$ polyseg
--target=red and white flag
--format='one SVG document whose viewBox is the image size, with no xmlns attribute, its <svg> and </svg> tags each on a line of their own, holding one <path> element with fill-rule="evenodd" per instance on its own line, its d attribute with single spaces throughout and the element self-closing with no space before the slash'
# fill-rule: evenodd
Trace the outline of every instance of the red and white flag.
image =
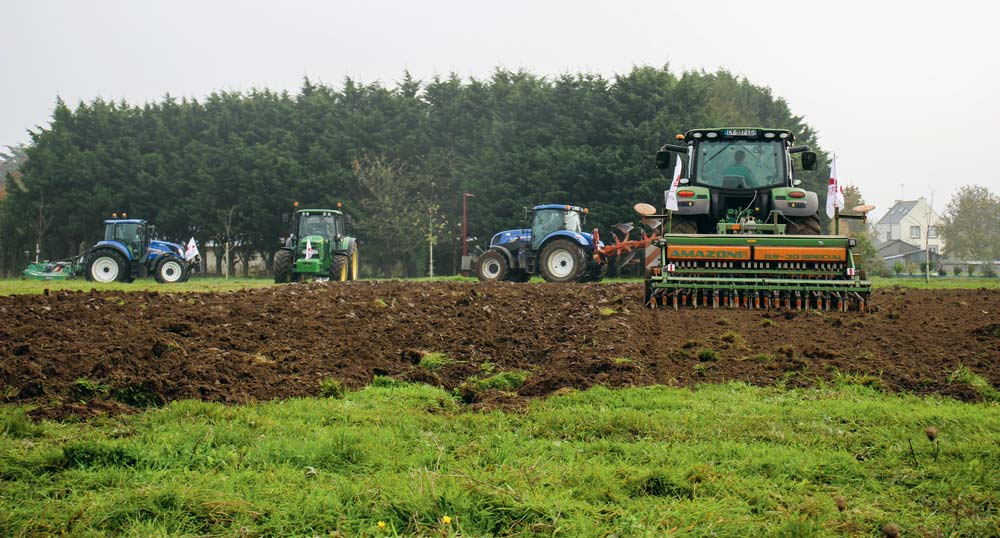
<svg viewBox="0 0 1000 538">
<path fill-rule="evenodd" d="M 316 251 L 313 248 L 311 244 L 311 240 L 307 239 L 307 242 L 306 247 L 304 253 L 305 255 L 305 259 L 308 260 L 312 258 Z"/>
<path fill-rule="evenodd" d="M 828 190 L 826 209 L 828 217 L 833 218 L 835 214 L 835 208 L 844 209 L 845 201 L 842 187 L 838 183 L 836 163 L 836 156 L 834 156 L 831 165 L 831 169 Z"/>
<path fill-rule="evenodd" d="M 682 171 L 682 161 L 680 155 L 677 155 L 673 178 L 669 190 L 666 195 L 665 206 L 667 211 L 678 211 L 677 192 Z"/>
<path fill-rule="evenodd" d="M 194 238 L 192 236 L 186 246 L 185 253 L 184 257 L 186 261 L 190 261 L 199 255 L 200 253 Z"/>
</svg>

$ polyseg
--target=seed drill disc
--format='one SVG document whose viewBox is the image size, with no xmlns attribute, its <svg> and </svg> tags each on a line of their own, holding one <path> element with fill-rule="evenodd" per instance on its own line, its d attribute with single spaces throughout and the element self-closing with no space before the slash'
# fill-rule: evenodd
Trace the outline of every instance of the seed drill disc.
<svg viewBox="0 0 1000 538">
<path fill-rule="evenodd" d="M 657 213 L 655 207 L 647 203 L 638 203 L 634 205 L 634 210 L 639 214 L 643 216 L 647 216 L 652 215 Z"/>
</svg>

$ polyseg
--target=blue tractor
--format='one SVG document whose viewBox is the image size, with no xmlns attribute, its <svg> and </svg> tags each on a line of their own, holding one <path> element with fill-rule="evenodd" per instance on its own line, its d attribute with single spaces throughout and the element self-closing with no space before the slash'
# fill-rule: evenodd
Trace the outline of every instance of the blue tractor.
<svg viewBox="0 0 1000 538">
<path fill-rule="evenodd" d="M 199 260 L 197 256 L 189 260 L 185 259 L 185 251 L 182 245 L 155 239 L 155 227 L 140 219 L 113 218 L 104 221 L 105 227 L 105 237 L 82 255 L 82 266 L 86 280 L 105 283 L 112 282 L 131 282 L 137 278 L 152 274 L 159 283 L 177 283 L 187 281 L 193 268 L 197 267 Z"/>
<path fill-rule="evenodd" d="M 601 280 L 607 265 L 596 260 L 595 251 L 605 246 L 591 234 L 581 230 L 588 209 L 576 206 L 555 204 L 537 205 L 531 211 L 531 228 L 507 230 L 493 235 L 488 250 L 477 257 L 473 265 L 477 277 L 482 281 L 498 281 L 525 282 L 537 273 L 549 282 L 580 282 Z"/>
</svg>

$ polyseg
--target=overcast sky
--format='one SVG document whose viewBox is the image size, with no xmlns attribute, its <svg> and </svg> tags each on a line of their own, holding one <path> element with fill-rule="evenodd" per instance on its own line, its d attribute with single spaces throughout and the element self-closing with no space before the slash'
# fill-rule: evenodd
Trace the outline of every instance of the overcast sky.
<svg viewBox="0 0 1000 538">
<path fill-rule="evenodd" d="M 636 65 L 669 66 L 677 70 L 726 68 L 772 90 L 819 132 L 822 147 L 837 154 L 841 180 L 858 185 L 879 216 L 897 199 L 934 195 L 934 207 L 940 211 L 958 186 L 976 183 L 1000 194 L 1000 177 L 995 130 L 1000 129 L 1000 6 L 990 1 L 887 2 L 645 1 L 401 1 L 285 2 L 269 1 L 92 1 L 0 0 L 3 16 L 0 37 L 0 146 L 28 142 L 27 130 L 47 125 L 57 94 L 70 104 L 99 97 L 140 103 L 169 94 L 201 98 L 214 90 L 244 90 L 255 86 L 298 91 L 303 76 L 338 85 L 345 76 L 394 85 L 405 69 L 424 80 L 436 74 L 486 77 L 498 66 L 546 75 L 585 71 L 612 76 Z"/>
</svg>

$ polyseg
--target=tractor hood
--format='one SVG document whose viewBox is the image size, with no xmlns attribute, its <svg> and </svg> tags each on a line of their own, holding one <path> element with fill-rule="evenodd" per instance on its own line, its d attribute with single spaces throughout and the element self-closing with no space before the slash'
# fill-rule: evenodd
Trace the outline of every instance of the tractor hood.
<svg viewBox="0 0 1000 538">
<path fill-rule="evenodd" d="M 490 243 L 490 247 L 497 246 L 510 246 L 516 244 L 526 243 L 530 244 L 532 241 L 532 231 L 529 227 L 524 229 L 515 229 L 503 231 L 494 235 Z M 562 230 L 550 234 L 551 237 L 562 236 L 571 238 L 581 245 L 589 247 L 593 247 L 593 237 L 592 233 L 584 232 L 573 232 L 566 230 Z M 597 247 L 603 247 L 604 243 L 600 240 Z"/>
<path fill-rule="evenodd" d="M 531 242 L 531 228 L 528 229 L 513 229 L 500 232 L 494 235 L 490 242 L 490 246 L 506 245 L 520 241 Z"/>
<path fill-rule="evenodd" d="M 150 254 L 174 254 L 183 258 L 185 253 L 184 247 L 179 244 L 160 240 L 151 240 L 149 246 L 149 250 Z"/>
</svg>

